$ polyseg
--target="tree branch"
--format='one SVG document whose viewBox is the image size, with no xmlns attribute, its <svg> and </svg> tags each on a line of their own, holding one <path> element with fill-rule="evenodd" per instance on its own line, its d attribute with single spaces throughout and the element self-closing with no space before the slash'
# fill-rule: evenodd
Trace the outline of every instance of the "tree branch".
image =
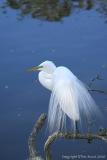
<svg viewBox="0 0 107 160">
<path fill-rule="evenodd" d="M 70 139 L 68 140 L 72 139 L 70 140 L 76 139 L 74 140 L 83 139 L 88 140 L 88 143 L 91 143 L 91 141 L 96 139 L 98 140 L 102 140 L 107 143 L 107 132 L 104 133 L 102 130 L 102 134 L 100 131 L 98 134 L 93 134 L 89 133 L 85 134 L 79 134 L 81 133 L 76 134 L 68 132 L 69 133 L 57 132 L 54 133 L 50 136 L 49 136 L 44 146 L 44 148 L 46 155 L 46 160 L 50 160 L 52 159 L 51 146 L 53 142 L 59 138 Z"/>
<path fill-rule="evenodd" d="M 44 113 L 42 114 L 41 114 L 34 126 L 34 127 L 29 137 L 28 143 L 29 149 L 29 160 L 42 160 L 44 159 L 40 156 L 39 155 L 37 151 L 36 144 L 36 139 L 39 132 L 44 124 L 44 123 L 46 119 L 46 114 Z"/>
<path fill-rule="evenodd" d="M 45 143 L 44 148 L 46 155 L 46 160 L 52 160 L 51 146 L 53 142 L 57 140 L 58 138 L 62 138 L 70 140 L 75 139 L 75 140 L 82 139 L 80 140 L 84 139 L 88 141 L 88 143 L 91 143 L 93 139 L 94 140 L 101 140 L 107 143 L 107 129 L 101 128 L 98 133 L 95 134 L 91 133 L 83 134 L 79 133 L 65 132 L 56 132 L 49 136 Z M 44 160 L 45 158 L 44 159 L 38 154 L 36 146 L 36 142 L 37 136 L 39 132 L 43 126 L 46 119 L 46 114 L 44 113 L 42 114 L 41 114 L 34 126 L 34 127 L 29 137 L 28 143 L 29 147 L 29 160 Z"/>
</svg>

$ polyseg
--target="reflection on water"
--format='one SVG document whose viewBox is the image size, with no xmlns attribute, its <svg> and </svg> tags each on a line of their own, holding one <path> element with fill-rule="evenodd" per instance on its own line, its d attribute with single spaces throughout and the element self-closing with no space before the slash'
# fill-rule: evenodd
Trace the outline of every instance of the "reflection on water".
<svg viewBox="0 0 107 160">
<path fill-rule="evenodd" d="M 106 18 L 107 16 L 107 0 L 99 0 L 98 3 L 99 1 L 99 6 L 101 7 L 97 8 L 98 11 L 104 15 L 105 15 Z"/>
<path fill-rule="evenodd" d="M 97 11 L 98 11 L 106 16 L 107 16 L 107 1 L 105 0 L 101 1 L 103 0 L 92 1 L 94 0 L 7 0 L 5 4 L 4 6 L 3 4 L 3 8 L 7 6 L 11 7 L 13 9 L 19 9 L 20 11 L 20 16 L 22 16 L 22 17 L 26 15 L 31 14 L 32 18 L 36 18 L 44 20 L 53 21 L 60 21 L 63 17 L 68 16 L 76 9 L 79 8 L 77 9 L 89 10 L 93 8 L 94 7 L 96 7 Z"/>
</svg>

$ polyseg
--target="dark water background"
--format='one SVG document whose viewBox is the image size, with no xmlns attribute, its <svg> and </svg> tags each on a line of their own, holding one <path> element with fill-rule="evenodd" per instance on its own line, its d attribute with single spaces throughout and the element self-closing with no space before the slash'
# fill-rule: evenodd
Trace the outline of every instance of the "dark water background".
<svg viewBox="0 0 107 160">
<path fill-rule="evenodd" d="M 96 11 L 95 6 L 89 10 L 83 8 L 81 9 L 74 9 L 73 13 L 56 21 L 47 19 L 42 20 L 38 18 L 33 19 L 29 14 L 24 17 L 20 17 L 19 14 L 20 11 L 6 7 L 1 9 L 0 16 L 0 160 L 24 160 L 28 158 L 28 148 L 27 144 L 28 138 L 36 119 L 43 112 L 47 113 L 50 94 L 51 93 L 40 85 L 37 79 L 37 74 L 35 73 L 30 74 L 26 72 L 26 69 L 32 66 L 37 65 L 43 61 L 48 60 L 52 60 L 58 66 L 63 65 L 69 67 L 75 75 L 84 82 L 88 84 L 91 78 L 95 77 L 97 73 L 104 79 L 100 81 L 98 79 L 93 85 L 94 88 L 107 90 L 107 30 L 106 15 L 101 12 Z M 90 145 L 85 141 L 64 141 L 58 140 L 53 146 L 54 160 L 64 159 L 62 155 L 70 156 L 79 154 L 88 155 L 105 155 L 107 160 L 107 144 L 95 141 Z M 96 93 L 92 93 L 97 103 L 106 117 L 107 113 L 107 95 Z M 38 144 L 39 142 L 38 149 L 43 153 L 43 143 L 47 135 L 44 128 L 39 137 Z M 99 127 L 107 127 L 106 119 Z M 2 0 L 0 4 L 2 4 Z"/>
</svg>

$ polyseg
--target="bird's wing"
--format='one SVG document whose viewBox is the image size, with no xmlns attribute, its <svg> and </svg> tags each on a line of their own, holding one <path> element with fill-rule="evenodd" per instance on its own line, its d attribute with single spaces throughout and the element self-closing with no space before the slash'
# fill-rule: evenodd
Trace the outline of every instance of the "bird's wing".
<svg viewBox="0 0 107 160">
<path fill-rule="evenodd" d="M 48 120 L 49 130 L 51 131 L 58 130 L 64 128 L 66 128 L 66 114 L 71 120 L 76 121 L 74 120 L 79 120 L 79 110 L 77 106 L 78 105 L 76 99 L 76 97 L 74 91 L 75 93 L 75 89 L 74 86 L 71 86 L 71 82 L 66 80 L 61 80 L 59 81 L 55 84 L 51 95 L 49 107 Z"/>
<path fill-rule="evenodd" d="M 100 113 L 96 104 L 83 83 L 78 79 L 74 76 L 72 74 L 71 78 L 69 75 L 68 77 L 66 76 L 62 79 L 59 78 L 55 83 L 51 96 L 49 107 L 49 111 L 48 118 L 49 129 L 52 131 L 61 129 L 62 127 L 66 125 L 66 114 L 72 121 L 74 125 L 75 121 L 82 119 L 81 118 L 81 114 L 84 114 L 87 118 L 88 119 L 92 117 L 94 115 L 95 117 L 95 114 L 100 114 Z"/>
</svg>

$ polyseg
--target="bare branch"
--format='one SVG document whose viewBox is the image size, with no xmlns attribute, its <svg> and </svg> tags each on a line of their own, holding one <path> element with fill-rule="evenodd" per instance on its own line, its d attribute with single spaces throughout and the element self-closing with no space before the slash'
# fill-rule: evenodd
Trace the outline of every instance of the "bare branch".
<svg viewBox="0 0 107 160">
<path fill-rule="evenodd" d="M 81 140 L 83 139 L 88 141 L 88 143 L 90 143 L 94 140 L 101 140 L 107 143 L 107 129 L 101 128 L 100 129 L 97 134 L 90 133 L 84 134 L 80 133 L 66 132 L 55 132 L 51 135 L 48 138 L 45 143 L 44 148 L 46 155 L 46 160 L 52 160 L 51 146 L 58 138 L 62 138 L 70 140 L 76 139 L 75 140 L 81 139 Z M 42 127 L 43 126 L 46 119 L 46 114 L 42 113 L 44 114 L 41 114 L 39 118 L 35 124 L 31 134 L 30 135 L 28 143 L 29 145 L 29 160 L 44 160 L 45 158 L 44 159 L 38 154 L 36 146 L 36 139 L 39 132 Z"/>
<path fill-rule="evenodd" d="M 56 140 L 59 138 L 70 139 L 68 140 L 72 139 L 70 140 L 76 139 L 74 140 L 83 139 L 88 140 L 88 144 L 89 143 L 93 140 L 97 139 L 98 140 L 102 140 L 107 143 L 107 132 L 104 133 L 103 131 L 101 134 L 101 132 L 97 134 L 90 134 L 92 133 L 82 134 L 78 133 L 78 134 L 71 133 L 67 132 L 69 133 L 56 132 L 54 133 L 50 136 L 48 138 L 44 146 L 44 148 L 46 155 L 46 160 L 50 160 L 52 159 L 52 155 L 51 151 L 50 147 L 51 149 L 51 144 Z"/>
<path fill-rule="evenodd" d="M 42 114 L 41 114 L 39 118 L 35 124 L 33 129 L 29 137 L 28 143 L 29 149 L 29 160 L 42 160 L 44 159 L 40 156 L 39 155 L 37 151 L 36 144 L 36 139 L 39 132 L 44 124 L 44 123 L 46 119 L 46 114 L 44 113 Z"/>
</svg>

